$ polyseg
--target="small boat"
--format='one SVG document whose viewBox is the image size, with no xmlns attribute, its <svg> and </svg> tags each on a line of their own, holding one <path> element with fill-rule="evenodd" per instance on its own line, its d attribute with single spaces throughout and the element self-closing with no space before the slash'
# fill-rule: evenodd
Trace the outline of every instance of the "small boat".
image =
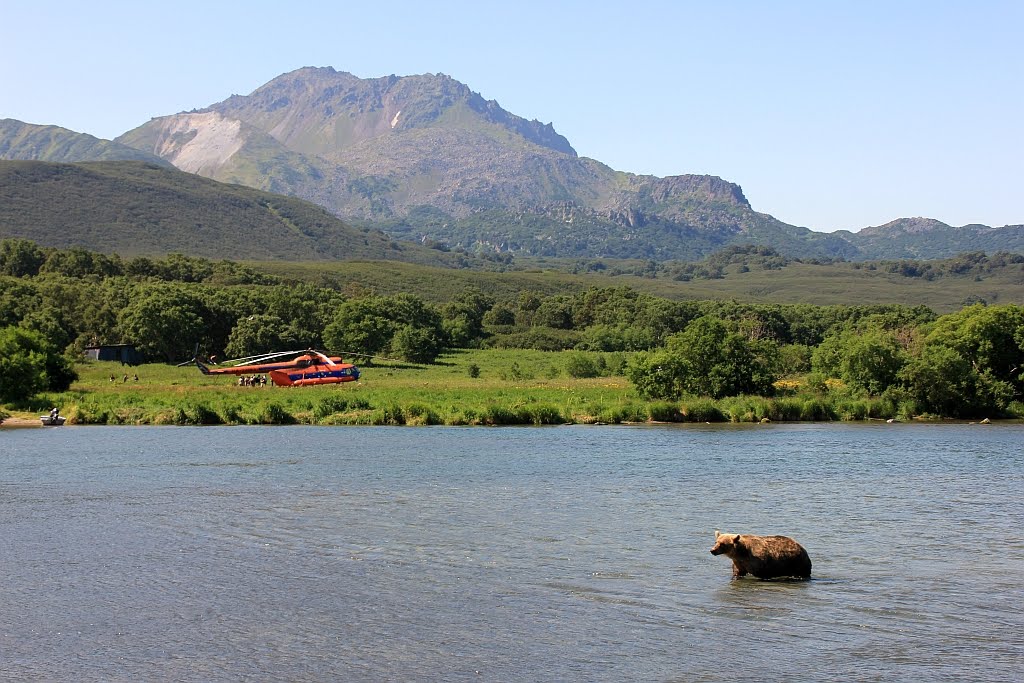
<svg viewBox="0 0 1024 683">
<path fill-rule="evenodd" d="M 62 416 L 56 416 L 44 415 L 39 417 L 43 426 L 61 426 L 65 424 L 66 417 Z"/>
</svg>

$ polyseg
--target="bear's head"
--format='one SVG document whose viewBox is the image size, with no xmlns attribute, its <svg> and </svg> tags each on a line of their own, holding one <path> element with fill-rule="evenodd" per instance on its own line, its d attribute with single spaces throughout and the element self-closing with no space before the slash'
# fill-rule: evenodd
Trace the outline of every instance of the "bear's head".
<svg viewBox="0 0 1024 683">
<path fill-rule="evenodd" d="M 724 554 L 728 555 L 740 549 L 741 547 L 740 534 L 722 534 L 716 530 L 716 543 L 710 551 L 712 555 L 716 555 Z"/>
</svg>

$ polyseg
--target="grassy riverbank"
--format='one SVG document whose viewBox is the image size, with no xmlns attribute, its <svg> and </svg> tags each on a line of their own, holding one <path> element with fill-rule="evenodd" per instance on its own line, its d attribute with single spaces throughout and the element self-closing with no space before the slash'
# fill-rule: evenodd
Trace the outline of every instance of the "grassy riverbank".
<svg viewBox="0 0 1024 683">
<path fill-rule="evenodd" d="M 443 356 L 438 364 L 428 366 L 394 363 L 363 365 L 359 383 L 305 388 L 241 387 L 230 377 L 203 376 L 196 368 L 156 364 L 126 368 L 117 363 L 91 362 L 78 365 L 79 379 L 68 392 L 42 395 L 23 410 L 11 410 L 12 417 L 34 421 L 52 405 L 58 405 L 70 424 L 177 425 L 186 424 L 437 425 L 531 425 L 572 423 L 822 421 L 835 420 L 914 419 L 908 407 L 886 399 L 858 397 L 836 387 L 824 393 L 801 393 L 798 380 L 782 384 L 788 394 L 774 397 L 735 397 L 716 400 L 697 398 L 673 402 L 641 400 L 621 373 L 592 378 L 573 378 L 569 371 L 580 352 L 487 350 L 458 352 Z M 602 356 L 606 367 L 617 370 L 625 359 L 621 354 L 590 354 L 592 360 Z"/>
<path fill-rule="evenodd" d="M 507 424 L 551 424 L 648 419 L 645 402 L 636 398 L 624 377 L 570 378 L 566 369 L 568 354 L 533 351 L 467 351 L 445 355 L 435 366 L 394 363 L 361 364 L 362 380 L 350 384 L 296 388 L 238 386 L 232 376 L 204 376 L 194 367 L 180 368 L 156 364 L 127 369 L 116 363 L 91 362 L 77 366 L 80 378 L 67 393 L 45 395 L 36 407 L 39 411 L 49 403 L 56 403 L 73 424 L 424 424 L 472 425 Z"/>
</svg>

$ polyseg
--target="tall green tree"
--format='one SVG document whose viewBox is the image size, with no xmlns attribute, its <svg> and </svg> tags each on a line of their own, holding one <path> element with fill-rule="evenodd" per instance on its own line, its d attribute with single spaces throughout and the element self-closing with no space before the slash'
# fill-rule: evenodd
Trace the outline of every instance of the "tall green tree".
<svg viewBox="0 0 1024 683">
<path fill-rule="evenodd" d="M 933 345 L 925 347 L 919 355 L 913 358 L 900 370 L 899 378 L 921 410 L 945 416 L 958 417 L 970 417 L 986 409 L 984 397 L 979 396 L 979 377 L 969 361 L 964 358 L 955 350 L 945 346 Z"/>
<path fill-rule="evenodd" d="M 125 339 L 135 344 L 139 351 L 150 356 L 162 358 L 169 362 L 186 359 L 190 356 L 196 344 L 204 339 L 205 329 L 202 303 L 185 288 L 177 285 L 154 284 L 141 286 L 135 291 L 136 297 L 118 315 L 118 324 Z"/>
<path fill-rule="evenodd" d="M 925 345 L 930 346 L 939 345 L 953 349 L 969 362 L 977 372 L 989 374 L 994 381 L 1007 383 L 1016 397 L 1021 397 L 1024 390 L 1024 307 L 1017 305 L 988 306 L 983 304 L 977 304 L 939 318 L 925 338 Z"/>
<path fill-rule="evenodd" d="M 367 298 L 350 301 L 338 306 L 334 318 L 324 329 L 323 338 L 327 348 L 334 352 L 365 354 L 371 356 L 381 354 L 388 346 L 395 332 L 396 325 L 385 316 L 377 296 Z"/>
<path fill-rule="evenodd" d="M 906 359 L 903 351 L 892 333 L 877 328 L 857 331 L 850 330 L 825 339 L 812 354 L 812 370 L 825 376 L 840 378 L 849 385 L 872 395 L 878 395 L 896 382 L 897 376 Z"/>
<path fill-rule="evenodd" d="M 12 238 L 0 240 L 0 273 L 16 277 L 29 277 L 37 275 L 40 268 L 46 259 L 46 255 L 34 242 L 25 239 Z"/>
<path fill-rule="evenodd" d="M 41 391 L 65 391 L 77 377 L 70 362 L 41 334 L 32 330 L 12 326 L 0 329 L 0 402 L 11 402 L 23 400 Z"/>
<path fill-rule="evenodd" d="M 278 351 L 282 351 L 291 346 L 283 338 L 287 331 L 283 322 L 279 317 L 271 315 L 252 315 L 239 320 L 231 332 L 224 352 L 228 358 L 237 358 Z"/>
<path fill-rule="evenodd" d="M 925 337 L 921 349 L 900 373 L 900 378 L 908 391 L 924 410 L 944 415 L 967 417 L 1003 412 L 1013 400 L 1020 400 L 1024 394 L 1024 308 L 1016 305 L 990 306 L 978 304 L 939 318 Z"/>
<path fill-rule="evenodd" d="M 347 302 L 337 307 L 334 320 L 324 328 L 324 341 L 332 351 L 375 355 L 385 352 L 393 353 L 413 362 L 432 362 L 443 347 L 446 336 L 439 311 L 419 297 L 408 294 L 399 294 L 394 296 L 370 297 Z"/>
<path fill-rule="evenodd" d="M 766 341 L 753 342 L 744 335 L 730 329 L 726 322 L 711 316 L 704 316 L 695 320 L 681 333 L 670 336 L 665 349 L 648 354 L 638 354 L 627 369 L 627 376 L 642 395 L 657 398 L 673 398 L 686 394 L 717 398 L 742 394 L 756 394 L 769 395 L 773 392 L 774 370 L 776 366 L 777 347 L 774 343 Z"/>
</svg>

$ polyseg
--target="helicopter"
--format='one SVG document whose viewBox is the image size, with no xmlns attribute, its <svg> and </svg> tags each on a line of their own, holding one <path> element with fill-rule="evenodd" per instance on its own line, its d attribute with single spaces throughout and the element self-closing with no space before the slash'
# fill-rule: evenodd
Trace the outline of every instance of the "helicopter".
<svg viewBox="0 0 1024 683">
<path fill-rule="evenodd" d="M 204 375 L 228 374 L 232 375 L 267 374 L 276 386 L 312 386 L 357 381 L 360 376 L 360 371 L 355 365 L 343 362 L 341 357 L 336 356 L 332 357 L 313 349 L 279 352 L 224 361 L 233 365 L 212 367 L 194 358 L 195 364 Z"/>
</svg>

